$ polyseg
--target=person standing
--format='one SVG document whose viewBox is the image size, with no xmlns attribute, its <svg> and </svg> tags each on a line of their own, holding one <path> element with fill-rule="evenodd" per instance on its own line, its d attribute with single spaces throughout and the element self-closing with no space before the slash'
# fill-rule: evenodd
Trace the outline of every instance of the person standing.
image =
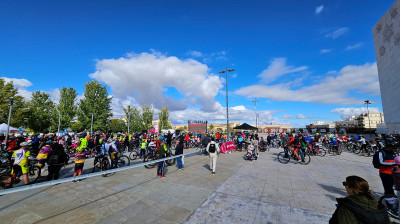
<svg viewBox="0 0 400 224">
<path fill-rule="evenodd" d="M 164 171 L 165 161 L 160 161 L 159 163 L 158 161 L 157 177 L 164 178 L 166 177 L 164 173 Z M 158 153 L 159 154 L 158 159 L 163 159 L 165 157 L 165 153 L 164 142 L 165 141 L 159 140 Z"/>
<path fill-rule="evenodd" d="M 220 150 L 219 145 L 215 142 L 215 138 L 213 136 L 211 139 L 211 142 L 208 144 L 206 150 L 208 154 L 209 152 L 210 162 L 210 169 L 212 170 L 212 174 L 215 175 L 216 166 L 218 155 L 219 157 Z"/>
<path fill-rule="evenodd" d="M 384 195 L 388 195 L 389 194 L 394 195 L 393 184 L 394 186 L 394 180 L 392 174 L 392 169 L 397 166 L 394 159 L 396 155 L 394 154 L 395 146 L 391 144 L 387 144 L 379 153 L 379 160 L 380 164 L 379 169 L 379 175 L 381 179 L 384 189 Z"/>
<path fill-rule="evenodd" d="M 178 139 L 176 143 L 177 145 L 175 149 L 175 155 L 179 155 L 183 154 L 183 142 L 180 142 Z M 178 170 L 183 170 L 184 168 L 182 161 L 182 156 L 176 158 L 177 160 Z"/>
<path fill-rule="evenodd" d="M 59 144 L 53 144 L 52 149 L 52 150 L 49 154 L 48 165 L 49 163 L 48 172 L 47 181 L 52 180 L 57 180 L 59 177 L 59 173 L 63 165 L 65 165 L 67 158 L 63 145 Z"/>
<path fill-rule="evenodd" d="M 252 143 L 252 144 L 255 148 L 255 152 L 257 157 L 259 157 L 259 141 L 257 133 L 253 138 Z"/>
</svg>

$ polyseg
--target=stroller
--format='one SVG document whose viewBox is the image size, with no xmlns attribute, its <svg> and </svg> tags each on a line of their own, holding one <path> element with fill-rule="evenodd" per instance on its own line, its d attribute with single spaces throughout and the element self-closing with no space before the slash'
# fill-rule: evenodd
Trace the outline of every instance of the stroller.
<svg viewBox="0 0 400 224">
<path fill-rule="evenodd" d="M 247 152 L 245 156 L 245 160 L 251 160 L 249 161 L 256 160 L 257 160 L 257 155 L 255 154 L 255 150 L 254 146 L 250 144 L 248 147 Z"/>
</svg>

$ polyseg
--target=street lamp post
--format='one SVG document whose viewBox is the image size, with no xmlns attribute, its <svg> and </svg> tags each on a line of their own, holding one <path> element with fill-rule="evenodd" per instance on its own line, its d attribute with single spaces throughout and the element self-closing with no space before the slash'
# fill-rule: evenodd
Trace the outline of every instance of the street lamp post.
<svg viewBox="0 0 400 224">
<path fill-rule="evenodd" d="M 61 114 L 59 110 L 57 108 L 57 110 L 59 117 L 58 130 L 58 136 L 60 136 L 60 128 L 61 118 Z"/>
<path fill-rule="evenodd" d="M 129 109 L 128 118 L 128 133 L 130 133 L 130 120 L 131 112 Z"/>
<path fill-rule="evenodd" d="M 92 117 L 91 115 L 91 136 L 93 132 L 93 113 L 91 113 Z"/>
<path fill-rule="evenodd" d="M 371 104 L 369 100 L 365 100 L 364 102 L 366 103 L 363 103 L 367 105 L 367 113 L 369 124 L 369 128 L 371 128 L 370 122 L 369 111 L 368 105 Z"/>
<path fill-rule="evenodd" d="M 9 130 L 11 119 L 12 110 L 13 106 L 13 98 L 8 99 L 10 100 L 6 100 L 6 102 L 10 102 L 10 106 L 8 120 L 8 125 L 6 133 L 5 144 L 5 149 L 7 149 L 8 144 Z"/>
<path fill-rule="evenodd" d="M 256 103 L 255 104 L 255 110 L 256 118 L 256 122 L 257 132 L 258 130 L 258 121 L 257 106 L 257 102 L 260 102 L 255 98 L 252 102 Z"/>
<path fill-rule="evenodd" d="M 233 69 L 228 69 L 226 66 L 226 70 L 218 72 L 221 74 L 225 73 L 226 75 L 226 102 L 227 118 L 227 138 L 228 142 L 230 140 L 229 125 L 229 115 L 228 98 L 228 72 L 232 72 L 235 70 Z"/>
</svg>

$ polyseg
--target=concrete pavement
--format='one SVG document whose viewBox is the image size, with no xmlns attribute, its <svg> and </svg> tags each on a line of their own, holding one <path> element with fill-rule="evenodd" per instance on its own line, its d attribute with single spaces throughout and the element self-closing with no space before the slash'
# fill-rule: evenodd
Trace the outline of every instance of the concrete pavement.
<svg viewBox="0 0 400 224">
<path fill-rule="evenodd" d="M 260 154 L 260 159 L 252 162 L 243 160 L 243 152 L 221 155 L 218 159 L 216 176 L 211 175 L 208 157 L 199 154 L 185 157 L 185 170 L 179 172 L 176 167 L 168 167 L 167 177 L 163 179 L 155 178 L 156 169 L 137 168 L 117 173 L 108 177 L 95 177 L 75 183 L 69 183 L 0 197 L 0 211 L 1 223 L 305 223 L 327 223 L 335 209 L 335 198 L 346 196 L 342 183 L 347 175 L 359 175 L 368 181 L 376 195 L 380 196 L 383 191 L 377 169 L 372 168 L 372 157 L 365 157 L 346 152 L 339 156 L 312 157 L 310 165 L 304 165 L 292 163 L 282 164 L 277 161 L 278 148 Z"/>
</svg>

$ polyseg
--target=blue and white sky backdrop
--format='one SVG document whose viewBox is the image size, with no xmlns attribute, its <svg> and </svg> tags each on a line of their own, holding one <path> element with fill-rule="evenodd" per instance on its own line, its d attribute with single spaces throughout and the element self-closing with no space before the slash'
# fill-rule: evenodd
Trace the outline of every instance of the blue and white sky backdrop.
<svg viewBox="0 0 400 224">
<path fill-rule="evenodd" d="M 95 79 L 107 85 L 113 100 L 112 109 L 115 117 L 123 117 L 122 106 L 131 105 L 152 104 L 157 112 L 162 106 L 168 106 L 173 124 L 186 123 L 188 119 L 222 122 L 226 117 L 225 75 L 218 72 L 227 68 L 236 70 L 228 75 L 230 119 L 255 123 L 254 98 L 258 100 L 259 124 L 289 124 L 299 127 L 317 121 L 335 121 L 366 111 L 364 100 L 371 100 L 370 113 L 382 110 L 372 32 L 372 28 L 396 0 L 309 0 L 305 1 L 293 0 L 247 0 L 212 1 L 200 0 L 155 0 L 143 1 L 121 0 L 97 0 L 39 1 L 1 0 L 0 5 L 0 77 L 5 77 L 7 81 L 13 80 L 21 95 L 29 99 L 32 92 L 38 90 L 49 92 L 57 103 L 60 87 L 74 87 L 82 98 L 85 82 Z"/>
</svg>

